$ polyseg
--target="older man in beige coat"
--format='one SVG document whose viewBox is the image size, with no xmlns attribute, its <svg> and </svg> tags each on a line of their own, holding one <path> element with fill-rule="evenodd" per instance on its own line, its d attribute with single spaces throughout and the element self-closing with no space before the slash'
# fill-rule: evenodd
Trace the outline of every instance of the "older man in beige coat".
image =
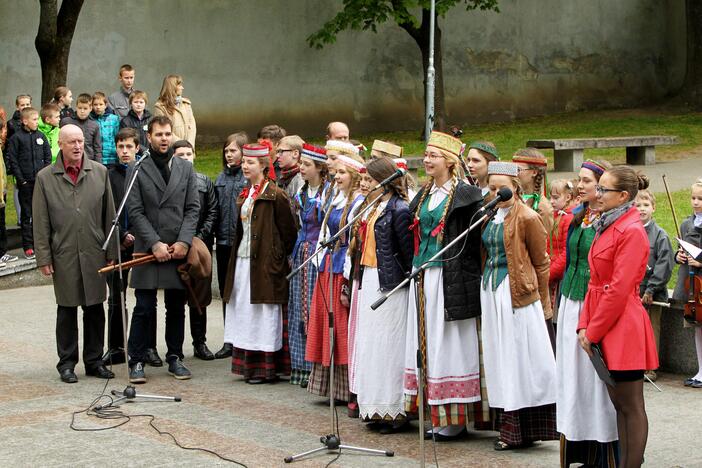
<svg viewBox="0 0 702 468">
<path fill-rule="evenodd" d="M 54 164 L 38 172 L 33 197 L 33 225 L 37 266 L 45 276 L 52 276 L 57 306 L 56 336 L 59 359 L 57 366 L 62 382 L 70 383 L 78 381 L 73 369 L 78 362 L 77 306 L 82 306 L 84 331 L 83 358 L 86 374 L 102 378 L 111 378 L 115 375 L 105 367 L 101 359 L 103 352 L 105 315 L 103 305 L 106 298 L 106 283 L 97 270 L 115 258 L 114 248 L 105 253 L 102 248 L 114 216 L 114 204 L 107 169 L 102 165 L 87 158 L 84 153 L 84 137 L 81 129 L 73 124 L 62 127 L 59 136 L 60 151 Z"/>
</svg>

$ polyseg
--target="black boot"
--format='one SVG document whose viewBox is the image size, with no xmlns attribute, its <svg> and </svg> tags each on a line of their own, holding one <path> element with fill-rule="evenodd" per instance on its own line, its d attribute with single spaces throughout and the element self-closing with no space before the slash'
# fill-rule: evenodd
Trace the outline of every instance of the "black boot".
<svg viewBox="0 0 702 468">
<path fill-rule="evenodd" d="M 199 359 L 208 361 L 213 359 L 214 361 L 215 357 L 209 349 L 205 343 L 201 343 L 194 346 L 194 356 Z"/>
<path fill-rule="evenodd" d="M 225 358 L 233 356 L 232 355 L 232 351 L 233 347 L 232 344 L 228 343 L 224 343 L 221 349 L 215 353 L 214 357 L 217 359 L 221 359 Z"/>
</svg>

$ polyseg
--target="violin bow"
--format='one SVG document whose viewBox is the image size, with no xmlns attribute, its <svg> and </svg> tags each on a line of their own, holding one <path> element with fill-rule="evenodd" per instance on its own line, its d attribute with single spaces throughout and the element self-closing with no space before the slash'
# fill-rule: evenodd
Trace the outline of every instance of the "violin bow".
<svg viewBox="0 0 702 468">
<path fill-rule="evenodd" d="M 670 192 L 667 182 L 665 173 L 662 177 L 663 182 L 668 201 L 670 206 L 675 227 L 678 238 L 682 237 L 681 236 L 680 228 L 678 222 L 674 206 Z"/>
</svg>

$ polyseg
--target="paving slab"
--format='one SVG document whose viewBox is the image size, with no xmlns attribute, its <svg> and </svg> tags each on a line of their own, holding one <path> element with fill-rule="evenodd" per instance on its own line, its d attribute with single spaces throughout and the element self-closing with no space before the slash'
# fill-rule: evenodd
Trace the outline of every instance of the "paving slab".
<svg viewBox="0 0 702 468">
<path fill-rule="evenodd" d="M 0 466 L 56 466 L 60 467 L 119 466 L 222 466 L 230 465 L 210 454 L 181 449 L 167 436 L 160 436 L 148 425 L 149 419 L 137 414 L 153 414 L 158 429 L 170 431 L 183 445 L 207 448 L 252 467 L 284 466 L 283 458 L 287 455 L 319 447 L 319 436 L 329 432 L 330 416 L 326 401 L 284 381 L 273 385 L 248 385 L 240 378 L 231 374 L 229 360 L 203 362 L 192 358 L 192 346 L 185 344 L 186 363 L 195 375 L 191 381 L 177 381 L 168 375 L 165 368 L 146 368 L 148 383 L 137 387 L 137 392 L 182 396 L 180 403 L 126 403 L 121 410 L 133 418 L 118 428 L 96 432 L 70 430 L 72 412 L 85 409 L 103 390 L 105 381 L 85 376 L 81 363 L 76 369 L 80 382 L 72 385 L 62 384 L 55 369 L 55 304 L 51 285 L 2 291 L 0 345 Z M 702 403 L 702 391 L 682 387 L 682 376 L 663 374 L 658 382 L 664 393 L 659 393 L 647 384 L 646 393 L 650 430 L 646 467 L 702 467 L 702 449 L 692 436 L 698 432 Z M 558 442 L 540 443 L 532 449 L 498 453 L 491 448 L 496 432 L 473 432 L 465 441 L 436 445 L 436 454 L 441 467 L 553 467 L 559 464 Z M 419 452 L 416 432 L 384 436 L 368 430 L 358 420 L 347 418 L 345 408 L 338 408 L 339 428 L 344 444 L 394 450 L 397 456 L 392 458 L 344 453 L 332 466 L 368 468 L 418 466 Z M 219 301 L 214 301 L 208 319 L 208 341 L 211 348 L 218 349 L 224 336 Z M 105 421 L 80 413 L 74 423 L 79 428 L 103 428 L 122 420 Z M 322 454 L 293 464 L 300 467 L 324 467 L 335 455 Z M 118 378 L 108 383 L 107 391 L 126 387 L 126 365 L 113 366 Z M 164 353 L 164 310 L 159 308 L 159 349 Z M 431 442 L 427 446 L 427 465 L 432 466 L 433 452 Z M 130 307 L 135 303 L 131 289 L 127 300 Z"/>
</svg>

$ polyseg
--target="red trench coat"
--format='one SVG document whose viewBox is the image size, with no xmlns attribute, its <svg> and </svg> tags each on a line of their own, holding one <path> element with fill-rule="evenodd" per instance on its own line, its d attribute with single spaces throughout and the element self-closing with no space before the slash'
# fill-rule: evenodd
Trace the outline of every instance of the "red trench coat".
<svg viewBox="0 0 702 468">
<path fill-rule="evenodd" d="M 596 237 L 590 250 L 589 259 L 591 275 L 577 330 L 586 329 L 586 335 L 589 341 L 601 344 L 606 364 L 610 370 L 649 370 L 658 368 L 658 360 L 653 331 L 648 315 L 639 298 L 639 285 L 645 275 L 649 250 L 648 239 L 636 208 L 632 207 L 600 235 Z"/>
</svg>

